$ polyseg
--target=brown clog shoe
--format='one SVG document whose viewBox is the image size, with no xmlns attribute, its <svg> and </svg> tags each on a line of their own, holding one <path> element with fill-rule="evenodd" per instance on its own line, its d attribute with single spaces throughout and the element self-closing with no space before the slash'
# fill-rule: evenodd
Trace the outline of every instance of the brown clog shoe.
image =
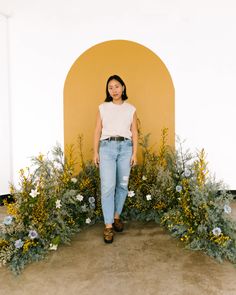
<svg viewBox="0 0 236 295">
<path fill-rule="evenodd" d="M 124 228 L 124 224 L 121 220 L 120 218 L 115 218 L 114 221 L 113 226 L 115 231 L 118 232 L 122 232 Z"/>
<path fill-rule="evenodd" d="M 114 231 L 113 233 L 113 228 L 106 228 L 105 226 L 104 233 L 104 242 L 107 243 L 112 243 L 113 241 Z"/>
</svg>

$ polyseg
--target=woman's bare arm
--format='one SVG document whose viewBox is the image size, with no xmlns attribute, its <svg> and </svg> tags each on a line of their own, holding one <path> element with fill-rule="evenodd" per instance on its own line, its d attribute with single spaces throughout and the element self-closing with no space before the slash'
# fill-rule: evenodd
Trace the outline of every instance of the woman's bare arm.
<svg viewBox="0 0 236 295">
<path fill-rule="evenodd" d="M 99 110 L 97 114 L 96 125 L 94 135 L 94 164 L 95 164 L 97 168 L 99 164 L 99 155 L 98 151 L 99 147 L 99 142 L 102 130 L 102 123 L 101 119 Z"/>
<path fill-rule="evenodd" d="M 136 111 L 134 114 L 132 123 L 131 128 L 132 137 L 133 145 L 133 151 L 131 161 L 131 165 L 133 166 L 137 164 L 137 153 L 138 141 L 138 137 L 137 120 L 137 116 Z"/>
</svg>

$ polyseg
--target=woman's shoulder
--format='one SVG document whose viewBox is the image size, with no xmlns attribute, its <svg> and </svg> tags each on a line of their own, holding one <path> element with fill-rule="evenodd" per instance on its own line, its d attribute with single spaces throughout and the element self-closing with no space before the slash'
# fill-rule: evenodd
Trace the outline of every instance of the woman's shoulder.
<svg viewBox="0 0 236 295">
<path fill-rule="evenodd" d="M 125 101 L 125 105 L 128 106 L 126 107 L 132 110 L 136 110 L 136 107 L 132 104 Z"/>
<path fill-rule="evenodd" d="M 109 105 L 109 102 L 104 102 L 100 103 L 98 107 L 99 107 L 99 109 L 103 108 Z"/>
</svg>

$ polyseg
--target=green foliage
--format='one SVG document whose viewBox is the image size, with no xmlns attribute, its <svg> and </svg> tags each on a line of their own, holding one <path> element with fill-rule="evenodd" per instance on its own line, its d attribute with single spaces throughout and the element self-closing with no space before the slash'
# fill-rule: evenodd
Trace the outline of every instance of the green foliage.
<svg viewBox="0 0 236 295">
<path fill-rule="evenodd" d="M 189 249 L 202 251 L 220 261 L 226 259 L 236 264 L 236 223 L 230 217 L 232 196 L 226 190 L 223 184 L 217 182 L 209 176 L 204 150 L 199 151 L 194 157 L 188 150 L 184 152 L 181 142 L 175 152 L 167 145 L 167 129 L 163 129 L 162 138 L 158 152 L 149 146 L 149 134 L 144 136 L 140 134 L 139 144 L 142 151 L 142 163 L 132 168 L 129 183 L 129 193 L 122 214 L 124 219 L 147 221 L 154 221 L 168 229 L 173 236 L 181 240 Z M 59 244 L 70 242 L 72 236 L 82 228 L 102 220 L 99 173 L 91 161 L 84 162 L 82 150 L 82 138 L 79 137 L 81 169 L 79 175 L 74 175 L 73 148 L 70 148 L 66 160 L 60 147 L 56 146 L 47 156 L 40 155 L 32 159 L 32 168 L 21 169 L 18 187 L 10 186 L 16 202 L 7 204 L 8 215 L 0 226 L 0 264 L 9 266 L 15 274 L 19 274 L 26 264 L 43 259 L 50 250 L 56 250 Z"/>
</svg>

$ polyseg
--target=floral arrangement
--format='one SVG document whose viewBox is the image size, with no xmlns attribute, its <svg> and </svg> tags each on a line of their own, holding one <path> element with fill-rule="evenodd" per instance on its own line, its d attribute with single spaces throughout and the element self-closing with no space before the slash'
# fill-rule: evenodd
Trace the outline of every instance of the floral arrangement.
<svg viewBox="0 0 236 295">
<path fill-rule="evenodd" d="M 168 129 L 163 129 L 161 143 L 158 152 L 152 150 L 149 146 L 149 134 L 144 136 L 140 133 L 140 146 L 142 150 L 142 164 L 136 166 L 132 169 L 129 182 L 129 192 L 122 215 L 124 219 L 154 221 L 163 226 L 175 237 L 184 243 L 187 248 L 194 250 L 200 250 L 222 262 L 223 258 L 236 264 L 236 222 L 232 220 L 230 216 L 231 210 L 230 203 L 233 197 L 227 192 L 222 183 L 217 183 L 209 174 L 204 150 L 199 151 L 195 157 L 188 151 L 183 151 L 182 144 L 174 152 L 167 144 Z M 102 221 L 102 215 L 100 195 L 100 187 L 98 170 L 91 161 L 84 162 L 82 150 L 82 137 L 79 137 L 81 171 L 78 175 L 74 175 L 74 159 L 72 146 L 67 153 L 69 157 L 65 158 L 61 149 L 58 145 L 47 156 L 41 155 L 32 159 L 32 167 L 20 170 L 19 187 L 11 186 L 11 192 L 15 201 L 11 204 L 4 200 L 8 214 L 0 225 L 0 266 L 8 265 L 14 274 L 19 274 L 26 264 L 43 259 L 50 250 L 56 250 L 59 244 L 70 242 L 72 236 L 86 226 Z"/>
</svg>

